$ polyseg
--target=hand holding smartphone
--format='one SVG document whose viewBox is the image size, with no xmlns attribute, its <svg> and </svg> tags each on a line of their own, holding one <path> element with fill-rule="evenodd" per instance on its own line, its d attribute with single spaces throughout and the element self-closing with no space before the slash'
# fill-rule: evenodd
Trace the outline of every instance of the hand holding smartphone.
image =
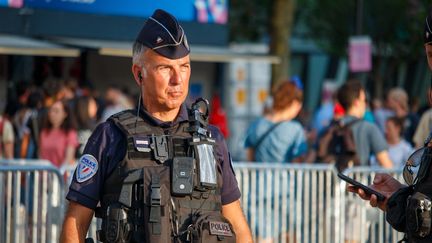
<svg viewBox="0 0 432 243">
<path fill-rule="evenodd" d="M 361 188 L 366 194 L 371 195 L 373 194 L 377 196 L 378 201 L 384 201 L 386 197 L 382 194 L 375 190 L 370 187 L 367 186 L 339 172 L 338 175 L 339 178 L 354 186 L 354 187 Z"/>
</svg>

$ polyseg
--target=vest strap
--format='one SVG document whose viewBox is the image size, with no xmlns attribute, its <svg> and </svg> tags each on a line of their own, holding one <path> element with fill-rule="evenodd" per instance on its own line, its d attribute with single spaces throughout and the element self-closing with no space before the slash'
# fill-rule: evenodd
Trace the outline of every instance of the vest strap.
<svg viewBox="0 0 432 243">
<path fill-rule="evenodd" d="M 160 180 L 159 175 L 153 174 L 151 177 L 151 205 L 149 218 L 149 222 L 152 223 L 152 230 L 154 235 L 160 235 L 161 233 L 161 199 Z"/>
</svg>

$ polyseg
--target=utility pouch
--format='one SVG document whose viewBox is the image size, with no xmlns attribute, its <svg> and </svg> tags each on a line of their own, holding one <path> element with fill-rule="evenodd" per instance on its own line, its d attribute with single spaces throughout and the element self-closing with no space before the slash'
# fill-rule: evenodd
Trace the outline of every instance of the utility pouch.
<svg viewBox="0 0 432 243">
<path fill-rule="evenodd" d="M 407 228 L 408 234 L 412 236 L 417 237 L 423 238 L 429 235 L 431 230 L 431 213 L 432 203 L 429 197 L 419 192 L 417 192 L 408 198 L 407 211 L 406 209 L 407 215 Z"/>
<path fill-rule="evenodd" d="M 185 241 L 193 243 L 217 243 L 221 242 L 228 243 L 236 243 L 236 237 L 231 224 L 222 215 L 218 214 L 203 214 L 205 215 L 198 216 L 194 223 L 193 223 L 187 228 Z"/>
<path fill-rule="evenodd" d="M 160 243 L 170 242 L 171 240 L 169 213 L 170 183 L 170 168 L 166 166 L 148 166 L 143 168 L 143 196 L 144 206 L 143 219 L 145 220 L 144 225 L 144 232 L 146 240 L 145 242 Z"/>
<path fill-rule="evenodd" d="M 117 203 L 112 205 L 108 206 L 107 210 L 102 222 L 102 230 L 97 232 L 97 237 L 99 241 L 110 243 L 122 243 L 129 242 L 130 234 L 130 228 L 127 222 L 127 213 L 125 209 L 119 204 Z"/>
</svg>

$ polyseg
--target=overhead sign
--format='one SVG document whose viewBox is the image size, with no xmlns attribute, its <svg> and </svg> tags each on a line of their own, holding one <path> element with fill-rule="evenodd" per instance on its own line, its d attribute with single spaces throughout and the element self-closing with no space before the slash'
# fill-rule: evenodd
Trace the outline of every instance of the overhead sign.
<svg viewBox="0 0 432 243">
<path fill-rule="evenodd" d="M 203 23 L 211 23 L 226 24 L 228 13 L 228 5 L 227 0 L 184 0 L 180 1 L 164 0 L 105 0 L 25 0 L 25 7 L 54 9 L 58 10 L 73 11 L 96 14 L 113 15 L 120 15 L 138 17 L 149 17 L 157 9 L 164 9 L 172 14 L 182 21 L 197 21 Z M 0 0 L 0 2 L 8 0 Z"/>
<path fill-rule="evenodd" d="M 4 6 L 16 8 L 21 8 L 23 5 L 23 1 L 25 0 L 0 0 L 0 6 Z"/>
<path fill-rule="evenodd" d="M 349 39 L 349 65 L 350 71 L 355 72 L 369 72 L 372 68 L 372 42 L 369 36 L 354 36 Z"/>
</svg>

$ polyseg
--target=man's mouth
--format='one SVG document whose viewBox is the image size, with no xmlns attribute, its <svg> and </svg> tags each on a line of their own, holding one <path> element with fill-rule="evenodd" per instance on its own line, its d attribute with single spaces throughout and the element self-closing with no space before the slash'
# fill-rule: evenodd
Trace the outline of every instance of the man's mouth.
<svg viewBox="0 0 432 243">
<path fill-rule="evenodd" d="M 174 92 L 169 92 L 169 95 L 174 97 L 178 97 L 182 96 L 182 92 L 178 91 L 172 91 Z"/>
</svg>

